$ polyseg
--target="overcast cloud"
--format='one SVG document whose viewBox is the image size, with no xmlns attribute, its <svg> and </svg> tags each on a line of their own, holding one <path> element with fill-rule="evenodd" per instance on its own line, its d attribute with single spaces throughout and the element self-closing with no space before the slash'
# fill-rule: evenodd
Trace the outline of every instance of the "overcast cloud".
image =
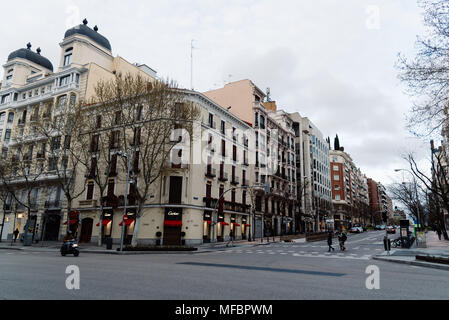
<svg viewBox="0 0 449 320">
<path fill-rule="evenodd" d="M 341 143 L 357 164 L 368 176 L 387 184 L 400 177 L 393 170 L 407 166 L 400 156 L 407 151 L 414 150 L 422 156 L 426 155 L 428 143 L 414 141 L 405 129 L 405 117 L 410 101 L 399 84 L 394 67 L 398 51 L 412 55 L 416 35 L 423 33 L 421 13 L 414 0 L 321 0 L 299 1 L 295 0 L 159 1 L 120 1 L 116 0 L 62 1 L 45 1 L 7 2 L 3 4 L 3 15 L 0 23 L 3 31 L 0 57 L 5 63 L 9 53 L 31 42 L 34 49 L 41 47 L 43 54 L 58 68 L 59 45 L 66 29 L 80 23 L 86 17 L 91 27 L 98 24 L 99 30 L 111 43 L 114 55 L 119 55 L 132 62 L 145 63 L 158 71 L 159 76 L 175 79 L 183 87 L 190 87 L 190 42 L 194 38 L 193 83 L 195 90 L 204 91 L 220 87 L 226 82 L 250 78 L 263 90 L 270 86 L 272 99 L 277 101 L 279 107 L 309 117 L 319 128 L 325 137 L 334 138 L 338 133 Z"/>
</svg>

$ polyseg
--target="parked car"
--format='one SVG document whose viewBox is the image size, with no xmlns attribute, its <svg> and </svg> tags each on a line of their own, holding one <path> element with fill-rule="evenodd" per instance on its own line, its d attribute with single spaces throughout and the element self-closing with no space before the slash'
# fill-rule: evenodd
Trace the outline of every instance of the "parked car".
<svg viewBox="0 0 449 320">
<path fill-rule="evenodd" d="M 363 228 L 361 227 L 353 227 L 348 231 L 351 233 L 361 233 L 363 232 Z"/>
<path fill-rule="evenodd" d="M 382 230 L 382 226 L 381 225 L 377 225 L 373 228 L 376 230 Z"/>
<path fill-rule="evenodd" d="M 386 232 L 388 233 L 395 234 L 396 232 L 396 228 L 393 226 L 389 226 L 386 228 Z"/>
</svg>

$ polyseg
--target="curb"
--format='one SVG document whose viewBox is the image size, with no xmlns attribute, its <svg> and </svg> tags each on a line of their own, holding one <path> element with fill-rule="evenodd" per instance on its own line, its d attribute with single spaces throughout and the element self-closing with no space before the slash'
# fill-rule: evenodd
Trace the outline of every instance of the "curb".
<svg viewBox="0 0 449 320">
<path fill-rule="evenodd" d="M 443 270 L 448 270 L 449 272 L 449 266 L 447 265 L 443 265 L 426 262 L 412 261 L 401 260 L 386 258 L 377 256 L 373 256 L 372 258 L 373 260 L 377 260 L 389 262 L 405 264 L 423 267 L 425 267 Z"/>
<path fill-rule="evenodd" d="M 25 250 L 21 247 L 13 247 L 15 246 L 8 247 L 4 246 L 0 246 L 0 249 L 9 250 Z"/>
</svg>

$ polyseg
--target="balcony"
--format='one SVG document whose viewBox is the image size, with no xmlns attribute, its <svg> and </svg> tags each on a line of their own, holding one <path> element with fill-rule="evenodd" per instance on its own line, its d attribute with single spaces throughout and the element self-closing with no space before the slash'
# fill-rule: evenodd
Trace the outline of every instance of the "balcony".
<svg viewBox="0 0 449 320">
<path fill-rule="evenodd" d="M 205 176 L 211 178 L 217 177 L 216 176 L 216 169 L 211 167 L 209 164 L 206 169 Z"/>
<path fill-rule="evenodd" d="M 110 195 L 109 195 L 102 197 L 103 206 L 106 207 L 108 207 L 117 208 L 119 204 L 118 197 L 112 194 Z"/>
<path fill-rule="evenodd" d="M 25 125 L 26 121 L 25 119 L 19 119 L 18 121 L 18 125 L 21 126 Z"/>
<path fill-rule="evenodd" d="M 231 181 L 231 184 L 236 185 L 240 184 L 239 183 L 239 177 L 235 176 L 234 176 Z"/>
<path fill-rule="evenodd" d="M 96 207 L 97 205 L 97 200 L 91 199 L 89 200 L 80 200 L 79 203 L 79 207 Z"/>
<path fill-rule="evenodd" d="M 45 200 L 44 208 L 47 209 L 60 209 L 61 205 L 61 201 L 59 200 L 47 200 L 46 202 Z"/>
<path fill-rule="evenodd" d="M 249 186 L 249 180 L 247 179 L 242 179 L 242 186 Z"/>
<path fill-rule="evenodd" d="M 220 176 L 219 176 L 218 180 L 223 182 L 228 181 L 228 173 L 226 172 L 220 172 Z"/>
<path fill-rule="evenodd" d="M 168 160 L 168 161 L 165 162 L 163 168 L 166 170 L 174 170 L 185 169 L 189 169 L 189 164 L 183 163 L 178 163 L 176 164 Z"/>
</svg>

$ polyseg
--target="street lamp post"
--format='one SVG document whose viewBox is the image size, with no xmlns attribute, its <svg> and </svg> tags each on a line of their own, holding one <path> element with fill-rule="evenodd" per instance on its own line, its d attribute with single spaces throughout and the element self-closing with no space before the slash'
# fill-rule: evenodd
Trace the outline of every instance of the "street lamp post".
<svg viewBox="0 0 449 320">
<path fill-rule="evenodd" d="M 124 237 L 125 229 L 125 224 L 124 218 L 127 213 L 127 198 L 129 190 L 129 186 L 130 166 L 130 160 L 131 160 L 128 154 L 124 152 L 118 152 L 117 154 L 127 159 L 127 168 L 126 185 L 125 190 L 124 205 L 124 209 L 122 223 L 122 228 L 120 244 L 120 252 L 124 251 L 123 250 Z"/>
</svg>

